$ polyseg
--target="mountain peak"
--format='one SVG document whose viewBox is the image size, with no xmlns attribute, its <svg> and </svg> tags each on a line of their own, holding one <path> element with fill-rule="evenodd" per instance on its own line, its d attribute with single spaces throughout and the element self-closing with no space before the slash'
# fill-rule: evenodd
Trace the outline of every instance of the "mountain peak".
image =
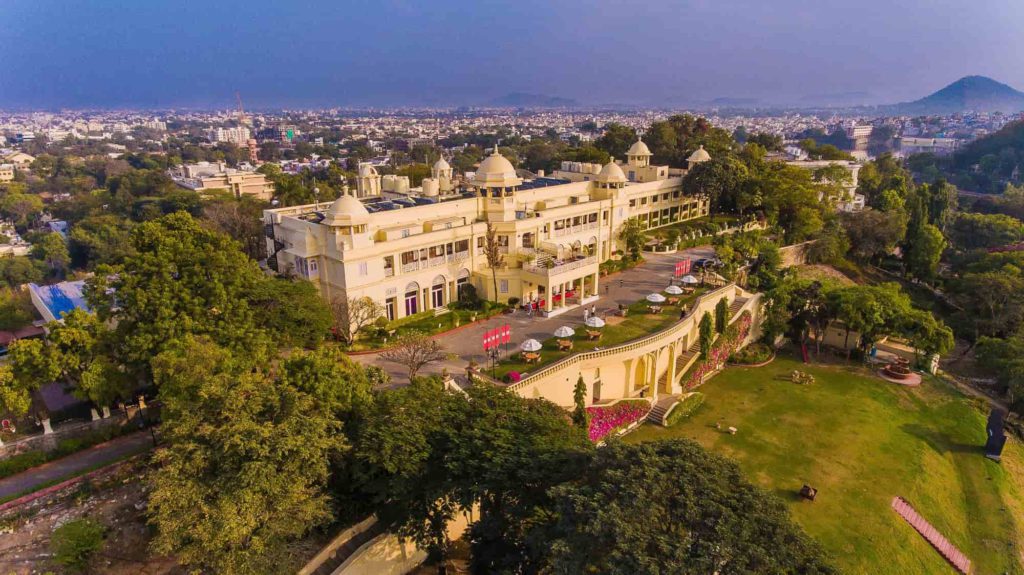
<svg viewBox="0 0 1024 575">
<path fill-rule="evenodd" d="M 899 114 L 949 114 L 969 111 L 988 112 L 1000 111 L 1009 113 L 1024 110 L 1024 94 L 1007 85 L 985 76 L 977 75 L 969 75 L 961 78 L 930 95 L 916 101 L 897 104 L 894 107 Z"/>
</svg>

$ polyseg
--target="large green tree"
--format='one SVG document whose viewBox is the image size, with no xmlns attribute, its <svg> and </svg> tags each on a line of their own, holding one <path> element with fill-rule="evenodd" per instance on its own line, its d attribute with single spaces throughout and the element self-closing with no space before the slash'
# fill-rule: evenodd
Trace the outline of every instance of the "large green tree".
<svg viewBox="0 0 1024 575">
<path fill-rule="evenodd" d="M 166 344 L 188 335 L 206 335 L 216 343 L 238 352 L 259 356 L 267 354 L 269 341 L 264 330 L 260 329 L 249 297 L 265 278 L 255 263 L 242 254 L 237 244 L 222 234 L 204 228 L 187 213 L 180 212 L 141 224 L 132 231 L 132 247 L 135 253 L 116 266 L 98 266 L 96 275 L 87 282 L 86 297 L 102 322 L 112 322 L 116 344 L 113 350 L 118 361 L 144 377 L 147 373 L 149 361 L 161 352 Z"/>
<path fill-rule="evenodd" d="M 324 486 L 328 477 L 328 455 L 343 445 L 337 420 L 314 390 L 298 388 L 293 380 L 271 377 L 256 365 L 207 339 L 189 337 L 170 343 L 154 361 L 154 374 L 161 391 L 164 447 L 158 450 L 148 513 L 156 532 L 152 545 L 156 553 L 173 554 L 181 564 L 198 571 L 231 575 L 253 575 L 279 571 L 287 567 L 284 545 L 332 518 Z"/>
<path fill-rule="evenodd" d="M 600 573 L 610 575 L 630 575 L 638 573 L 780 573 L 825 574 L 836 573 L 821 548 L 792 521 L 782 502 L 749 483 L 734 463 L 708 452 L 689 440 L 676 440 L 633 445 L 613 444 L 597 451 L 577 480 L 553 488 L 556 524 L 542 544 L 550 552 L 550 573 Z"/>
</svg>

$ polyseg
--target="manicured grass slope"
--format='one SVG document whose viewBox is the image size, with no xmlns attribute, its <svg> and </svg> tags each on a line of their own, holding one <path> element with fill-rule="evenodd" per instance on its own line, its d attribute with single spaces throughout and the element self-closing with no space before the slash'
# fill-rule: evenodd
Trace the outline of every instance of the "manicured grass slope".
<svg viewBox="0 0 1024 575">
<path fill-rule="evenodd" d="M 763 368 L 729 368 L 701 388 L 707 399 L 691 418 L 669 429 L 646 425 L 625 438 L 632 443 L 678 436 L 694 439 L 712 451 L 736 460 L 751 480 L 785 500 L 797 521 L 833 555 L 844 573 L 909 574 L 950 574 L 953 569 L 889 507 L 894 495 L 902 496 L 973 561 L 975 574 L 1024 573 L 1024 448 L 1011 438 L 1000 465 L 983 457 L 987 410 L 941 382 L 929 379 L 919 388 L 906 388 L 885 382 L 865 371 L 827 367 L 806 367 L 793 360 L 781 357 Z M 798 368 L 815 375 L 816 384 L 801 386 L 788 382 L 787 374 Z M 805 482 L 820 489 L 814 503 L 800 500 L 796 493 Z M 715 428 L 715 422 L 740 429 L 734 437 Z"/>
</svg>

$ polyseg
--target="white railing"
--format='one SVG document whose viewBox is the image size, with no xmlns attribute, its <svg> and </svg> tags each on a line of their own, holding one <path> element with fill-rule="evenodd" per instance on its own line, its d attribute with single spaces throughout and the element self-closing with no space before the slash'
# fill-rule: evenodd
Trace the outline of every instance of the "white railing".
<svg viewBox="0 0 1024 575">
<path fill-rule="evenodd" d="M 698 297 L 693 303 L 687 316 L 666 328 L 647 336 L 604 349 L 573 354 L 542 368 L 508 387 L 513 392 L 541 380 L 555 372 L 562 370 L 586 360 L 605 357 L 623 352 L 633 352 L 655 341 L 674 338 L 684 331 L 693 329 L 699 317 L 703 317 L 703 312 L 715 307 L 705 302 L 717 301 L 726 294 L 730 294 L 733 301 L 744 292 L 734 284 L 728 284 Z M 759 298 L 748 296 L 744 304 L 729 321 L 734 321 L 744 311 L 750 309 L 754 305 L 759 305 Z"/>
<path fill-rule="evenodd" d="M 455 263 L 464 261 L 469 258 L 469 252 L 468 251 L 464 252 L 460 252 L 452 254 L 447 256 L 447 261 L 450 263 Z"/>
<path fill-rule="evenodd" d="M 455 263 L 463 261 L 469 258 L 469 252 L 459 252 L 454 254 L 437 256 L 426 259 L 408 263 L 402 265 L 402 272 L 407 273 L 438 266 L 444 265 L 447 263 Z M 393 275 L 393 273 L 389 274 L 387 268 L 384 275 Z"/>
<path fill-rule="evenodd" d="M 553 276 L 592 265 L 597 264 L 597 258 L 593 256 L 581 259 L 575 260 L 550 267 L 544 267 L 533 265 L 524 265 L 523 270 L 529 273 L 533 273 L 539 275 Z"/>
<path fill-rule="evenodd" d="M 592 222 L 584 224 L 559 229 L 553 230 L 553 237 L 561 237 L 578 233 L 581 233 L 585 231 L 598 229 L 600 223 L 596 222 Z"/>
</svg>

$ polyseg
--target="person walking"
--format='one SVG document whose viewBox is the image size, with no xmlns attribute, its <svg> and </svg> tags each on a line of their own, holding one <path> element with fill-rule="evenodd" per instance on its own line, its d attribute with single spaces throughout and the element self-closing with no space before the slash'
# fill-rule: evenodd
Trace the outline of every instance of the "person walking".
<svg viewBox="0 0 1024 575">
<path fill-rule="evenodd" d="M 583 319 L 585 323 L 588 320 L 590 311 L 585 307 L 584 306 L 583 315 Z"/>
<path fill-rule="evenodd" d="M 596 308 L 596 304 L 593 304 L 591 308 L 590 313 L 592 317 L 596 317 L 597 315 Z"/>
</svg>

